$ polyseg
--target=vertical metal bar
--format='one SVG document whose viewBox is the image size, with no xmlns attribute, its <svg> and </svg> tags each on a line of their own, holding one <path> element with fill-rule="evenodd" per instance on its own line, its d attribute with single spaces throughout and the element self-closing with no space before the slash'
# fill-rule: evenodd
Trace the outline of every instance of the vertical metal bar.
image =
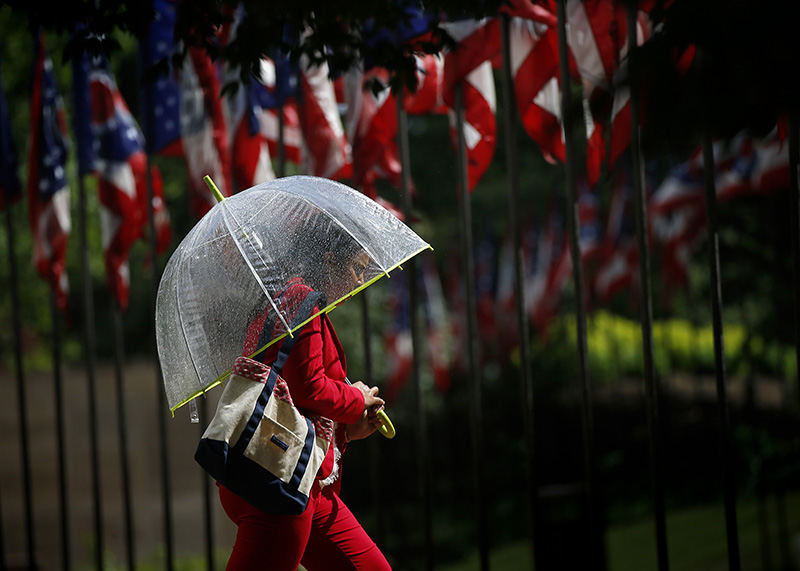
<svg viewBox="0 0 800 571">
<path fill-rule="evenodd" d="M 0 517 L 0 571 L 6 571 L 7 568 L 5 552 L 5 546 L 3 528 L 2 521 L 2 517 Z M 0 514 L 2 514 L 2 507 L 0 504 Z"/>
<path fill-rule="evenodd" d="M 135 567 L 135 548 L 131 496 L 130 469 L 127 432 L 127 421 L 125 403 L 123 371 L 124 367 L 124 345 L 122 312 L 113 296 L 110 301 L 113 324 L 114 363 L 117 417 L 118 439 L 122 485 L 123 517 L 126 552 L 126 560 L 129 570 L 133 571 Z"/>
<path fill-rule="evenodd" d="M 520 354 L 520 380 L 527 460 L 526 465 L 526 485 L 528 493 L 528 503 L 530 538 L 532 561 L 536 546 L 536 492 L 535 477 L 536 471 L 533 421 L 534 417 L 534 403 L 530 364 L 530 341 L 523 286 L 523 273 L 521 239 L 519 220 L 519 167 L 514 117 L 515 101 L 513 93 L 513 79 L 511 70 L 509 30 L 510 20 L 508 15 L 502 14 L 501 19 L 501 32 L 503 63 L 501 81 L 503 97 L 503 122 L 504 126 L 509 190 L 508 203 L 509 225 L 511 229 L 513 246 L 514 284 L 514 291 Z"/>
<path fill-rule="evenodd" d="M 283 177 L 286 173 L 286 161 L 284 113 L 284 104 L 282 103 L 277 107 L 278 121 L 278 177 Z"/>
<path fill-rule="evenodd" d="M 420 347 L 417 322 L 417 262 L 413 258 L 405 265 L 408 272 L 409 304 L 409 322 L 412 345 L 412 381 L 414 388 L 417 422 L 417 438 L 419 487 L 423 502 L 424 536 L 426 569 L 430 570 L 434 568 L 434 552 L 432 522 L 432 500 L 431 493 L 432 485 L 429 464 L 429 455 L 427 439 L 427 423 L 424 398 L 419 371 L 419 363 Z M 398 145 L 401 163 L 401 184 L 402 206 L 406 223 L 410 223 L 412 202 L 411 191 L 410 156 L 408 138 L 407 116 L 402 106 L 403 94 L 401 89 L 396 95 L 398 126 Z"/>
<path fill-rule="evenodd" d="M 793 286 L 795 342 L 796 363 L 797 369 L 796 376 L 800 379 L 800 186 L 798 168 L 800 168 L 800 159 L 798 155 L 798 118 L 794 114 L 789 117 L 789 154 L 790 176 L 791 229 L 794 287 Z M 800 380 L 798 384 L 798 399 L 800 399 Z"/>
<path fill-rule="evenodd" d="M 713 152 L 712 139 L 709 129 L 705 127 L 703 137 L 704 177 L 705 181 L 709 244 L 709 268 L 711 279 L 711 297 L 714 343 L 716 382 L 719 412 L 721 448 L 721 461 L 729 570 L 736 571 L 740 570 L 740 560 L 737 521 L 736 498 L 732 459 L 732 448 L 729 409 L 724 358 L 724 340 L 722 322 L 722 302 L 720 272 L 719 245 L 716 210 L 715 166 Z"/>
<path fill-rule="evenodd" d="M 213 552 L 214 554 L 213 517 L 211 496 L 210 492 L 212 481 L 209 475 L 204 471 L 200 471 L 202 480 L 203 492 L 204 528 L 206 567 L 208 571 L 212 571 L 214 567 Z M 202 421 L 200 425 L 200 431 L 203 432 L 203 427 L 208 421 L 208 408 L 207 397 L 204 395 L 198 398 L 199 402 L 199 410 Z"/>
<path fill-rule="evenodd" d="M 596 480 L 596 466 L 594 437 L 593 404 L 592 390 L 588 368 L 587 328 L 586 323 L 583 270 L 580 249 L 578 225 L 578 208 L 572 132 L 575 124 L 572 109 L 568 62 L 565 0 L 558 0 L 557 5 L 559 66 L 561 94 L 561 108 L 566 151 L 565 178 L 565 191 L 566 209 L 576 302 L 576 316 L 579 371 L 582 390 L 582 422 L 584 449 L 585 488 L 588 511 L 589 538 L 592 552 L 593 568 L 601 569 L 605 567 L 604 541 L 599 520 Z"/>
<path fill-rule="evenodd" d="M 83 333 L 84 349 L 84 356 L 86 363 L 89 402 L 88 407 L 90 438 L 90 467 L 93 496 L 93 510 L 95 539 L 94 550 L 95 567 L 99 570 L 104 569 L 104 540 L 102 516 L 102 501 L 100 489 L 99 460 L 99 448 L 97 428 L 97 402 L 95 372 L 95 339 L 94 308 L 88 248 L 87 215 L 87 202 L 84 178 L 80 175 L 78 179 L 79 193 L 79 235 L 81 258 L 84 323 Z"/>
<path fill-rule="evenodd" d="M 168 407 L 163 386 L 162 373 L 156 347 L 156 336 L 154 331 L 151 337 L 151 347 L 156 373 L 156 407 L 158 422 L 159 448 L 163 517 L 162 522 L 165 544 L 166 560 L 165 564 L 168 571 L 172 571 L 175 566 L 174 545 L 172 530 L 172 513 L 168 445 L 168 437 L 166 427 L 166 411 Z M 150 167 L 151 159 L 148 154 L 147 163 L 148 214 L 149 238 L 149 247 L 151 259 L 151 280 L 150 315 L 154 316 L 156 299 L 160 276 L 159 271 L 156 227 L 153 202 L 154 196 Z"/>
<path fill-rule="evenodd" d="M 369 439 L 370 479 L 371 492 L 376 518 L 376 540 L 379 546 L 385 545 L 385 523 L 380 472 L 380 448 L 378 439 L 373 438 Z M 364 367 L 365 383 L 369 386 L 373 386 L 373 373 L 369 305 L 368 290 L 364 290 L 360 295 L 362 323 L 362 336 L 364 356 Z"/>
<path fill-rule="evenodd" d="M 24 375 L 21 339 L 21 322 L 19 310 L 18 276 L 16 262 L 16 249 L 11 204 L 5 207 L 6 224 L 9 252 L 9 267 L 13 325 L 15 334 L 14 339 L 15 370 L 16 376 L 20 431 L 20 439 L 22 470 L 22 478 L 25 534 L 28 563 L 31 568 L 36 567 L 35 556 L 34 518 L 32 503 L 31 476 L 27 411 L 26 385 Z"/>
<path fill-rule="evenodd" d="M 464 123 L 463 84 L 458 84 L 455 89 L 456 128 L 458 139 L 458 205 L 461 234 L 464 285 L 466 294 L 467 328 L 467 350 L 471 384 L 470 424 L 472 439 L 472 468 L 477 508 L 477 526 L 480 566 L 482 571 L 489 570 L 489 536 L 482 456 L 484 452 L 481 429 L 482 425 L 481 373 L 478 361 L 478 351 L 476 294 L 470 198 L 468 186 L 468 170 L 466 143 L 464 136 Z"/>
<path fill-rule="evenodd" d="M 636 3 L 630 2 L 627 7 L 628 45 L 628 64 L 630 84 L 632 169 L 637 241 L 638 245 L 641 307 L 641 323 L 645 379 L 645 392 L 650 454 L 650 472 L 655 523 L 658 569 L 664 571 L 669 569 L 662 473 L 661 444 L 661 429 L 659 409 L 659 390 L 655 373 L 652 323 L 653 319 L 652 292 L 648 238 L 647 204 L 640 134 L 640 106 L 636 63 L 637 41 L 637 19 L 638 7 Z"/>
<path fill-rule="evenodd" d="M 65 428 L 62 377 L 62 354 L 61 349 L 60 314 L 55 293 L 51 291 L 50 299 L 53 334 L 52 343 L 55 411 L 56 419 L 57 467 L 59 478 L 59 511 L 61 539 L 61 555 L 62 569 L 69 570 L 71 566 L 70 545 L 69 541 L 70 535 L 70 529 L 68 515 L 68 502 L 65 447 Z"/>
</svg>

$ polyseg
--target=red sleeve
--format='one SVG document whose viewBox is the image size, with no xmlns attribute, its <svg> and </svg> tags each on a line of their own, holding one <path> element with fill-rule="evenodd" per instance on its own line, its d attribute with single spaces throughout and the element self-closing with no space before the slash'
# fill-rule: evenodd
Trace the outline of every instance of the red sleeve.
<svg viewBox="0 0 800 571">
<path fill-rule="evenodd" d="M 317 316 L 303 328 L 298 335 L 283 371 L 283 376 L 289 385 L 293 401 L 298 408 L 326 417 L 338 422 L 351 423 L 358 421 L 364 409 L 364 397 L 360 390 L 345 383 L 343 369 L 337 355 L 325 354 L 325 345 L 323 341 L 322 320 Z M 341 380 L 329 376 L 333 371 L 326 371 L 326 361 L 330 369 L 341 369 Z"/>
</svg>

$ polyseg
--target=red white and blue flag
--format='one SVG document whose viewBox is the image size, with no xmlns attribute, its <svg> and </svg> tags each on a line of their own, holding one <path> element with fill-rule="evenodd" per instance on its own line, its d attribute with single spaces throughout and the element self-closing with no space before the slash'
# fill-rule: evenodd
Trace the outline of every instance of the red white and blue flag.
<svg viewBox="0 0 800 571">
<path fill-rule="evenodd" d="M 377 180 L 386 180 L 395 187 L 400 187 L 401 166 L 397 146 L 397 111 L 396 100 L 388 84 L 388 73 L 383 69 L 374 67 L 366 71 L 352 70 L 344 78 L 345 99 L 347 108 L 346 116 L 347 132 L 352 150 L 353 179 L 357 187 L 365 194 L 374 200 L 378 197 L 376 184 Z M 376 93 L 372 88 L 373 82 L 380 82 L 382 88 Z"/>
<path fill-rule="evenodd" d="M 452 365 L 454 348 L 449 314 L 446 301 L 442 289 L 442 282 L 434 261 L 431 257 L 426 257 L 422 267 L 422 278 L 424 286 L 424 293 L 428 352 L 431 362 L 435 388 L 441 392 L 445 392 L 449 389 L 451 380 L 450 371 Z"/>
<path fill-rule="evenodd" d="M 67 240 L 71 227 L 69 204 L 69 191 L 66 179 L 66 162 L 68 145 L 66 120 L 63 105 L 54 76 L 52 62 L 46 54 L 43 40 L 40 35 L 35 41 L 35 51 L 30 122 L 30 141 L 28 159 L 28 180 L 29 220 L 33 236 L 34 262 L 37 271 L 52 287 L 58 307 L 63 311 L 67 311 L 68 282 L 65 265 Z"/>
<path fill-rule="evenodd" d="M 426 54 L 424 55 L 415 55 L 417 82 L 417 90 L 413 92 L 408 91 L 404 92 L 403 104 L 405 111 L 410 115 L 433 114 L 447 114 L 447 108 L 442 98 L 444 66 L 444 58 L 439 54 Z"/>
<path fill-rule="evenodd" d="M 391 318 L 390 326 L 383 332 L 383 342 L 387 357 L 388 370 L 386 378 L 385 397 L 388 402 L 395 401 L 411 375 L 413 366 L 413 351 L 410 327 L 410 312 L 409 307 L 408 284 L 407 280 L 398 279 L 392 280 L 390 295 L 387 305 Z"/>
<path fill-rule="evenodd" d="M 790 165 L 788 147 L 788 142 L 780 138 L 777 127 L 764 138 L 756 141 L 754 146 L 755 160 L 751 177 L 751 187 L 753 192 L 760 193 L 767 193 L 789 187 L 790 179 Z"/>
<path fill-rule="evenodd" d="M 442 91 L 443 100 L 450 109 L 449 113 L 451 136 L 455 146 L 457 142 L 455 103 L 455 87 L 461 84 L 464 117 L 463 134 L 466 145 L 468 190 L 472 191 L 485 172 L 493 157 L 496 145 L 496 99 L 492 61 L 500 53 L 499 27 L 496 19 L 480 20 L 473 19 L 450 22 L 441 26 L 459 43 L 457 49 L 447 52 L 444 59 L 444 79 Z"/>
<path fill-rule="evenodd" d="M 594 278 L 594 292 L 600 301 L 606 301 L 620 291 L 631 286 L 635 281 L 638 270 L 638 250 L 635 233 L 635 224 L 631 189 L 624 170 L 620 175 L 614 188 L 609 206 L 607 221 L 601 255 L 601 264 Z"/>
<path fill-rule="evenodd" d="M 12 135 L 8 108 L 2 83 L 2 74 L 0 74 L 0 210 L 19 200 L 21 193 L 21 186 L 18 174 L 18 164 L 16 150 Z"/>
<path fill-rule="evenodd" d="M 300 59 L 300 80 L 299 117 L 303 138 L 306 163 L 305 171 L 312 175 L 336 179 L 349 178 L 351 174 L 351 148 L 346 138 L 338 107 L 333 83 L 329 76 L 329 68 L 325 62 L 313 66 L 305 56 Z"/>
<path fill-rule="evenodd" d="M 261 108 L 258 97 L 258 90 L 264 90 L 264 85 L 254 80 L 248 85 L 241 85 L 236 92 L 225 97 L 223 108 L 226 123 L 229 129 L 228 135 L 230 144 L 233 192 L 237 192 L 251 187 L 259 183 L 275 178 L 270 157 L 268 140 L 261 135 L 259 117 Z M 234 41 L 240 23 L 245 14 L 244 7 L 240 4 L 233 13 L 231 22 L 222 28 L 219 38 L 222 45 L 227 45 Z M 226 81 L 237 81 L 240 71 L 238 67 L 223 66 Z"/>
<path fill-rule="evenodd" d="M 627 73 L 627 16 L 625 3 L 605 0 L 570 0 L 567 4 L 568 23 L 568 41 L 570 52 L 574 57 L 582 81 L 587 135 L 587 175 L 592 186 L 597 181 L 605 154 L 604 130 L 609 122 L 611 131 L 608 164 L 611 168 L 630 143 L 631 133 L 630 98 L 628 86 L 621 80 Z M 646 8 L 642 7 L 639 12 L 637 26 L 637 41 L 640 46 L 651 34 Z"/>
<path fill-rule="evenodd" d="M 282 148 L 286 160 L 300 167 L 303 163 L 303 134 L 301 129 L 297 102 L 299 95 L 299 69 L 285 57 L 279 55 L 273 58 L 261 58 L 260 81 L 256 84 L 254 93 L 259 109 L 257 115 L 261 136 L 267 141 L 269 150 L 271 156 L 279 156 Z M 283 117 L 283 138 L 281 142 L 279 117 Z"/>
<path fill-rule="evenodd" d="M 546 160 L 552 162 L 565 160 L 565 148 L 561 115 L 558 60 L 557 30 L 540 22 L 513 18 L 509 28 L 510 56 L 510 65 L 513 78 L 517 106 L 524 129 L 530 138 L 536 142 Z"/>
<path fill-rule="evenodd" d="M 187 166 L 191 208 L 196 218 L 202 217 L 216 202 L 203 180 L 204 175 L 210 175 L 224 196 L 229 195 L 231 187 L 230 159 L 227 129 L 220 99 L 220 83 L 209 57 L 201 50 L 191 47 L 180 69 L 172 69 L 144 87 L 145 103 L 144 129 L 148 152 L 171 156 L 183 156 Z M 154 0 L 155 18 L 146 42 L 140 45 L 144 68 L 148 68 L 165 58 L 168 62 L 177 49 L 174 39 L 176 8 L 174 0 Z"/>
<path fill-rule="evenodd" d="M 147 165 L 143 137 L 116 84 L 107 61 L 96 57 L 92 62 L 89 78 L 89 88 L 92 114 L 91 125 L 95 155 L 94 166 L 98 179 L 98 190 L 101 208 L 101 225 L 107 283 L 112 295 L 122 310 L 127 310 L 130 284 L 129 253 L 134 243 L 143 236 L 148 222 L 147 205 L 148 196 L 146 171 Z"/>
<path fill-rule="evenodd" d="M 532 226 L 525 231 L 523 239 L 523 250 L 525 254 L 525 304 L 527 312 L 540 335 L 545 335 L 553 317 L 557 312 L 560 291 L 555 286 L 553 278 L 559 257 L 563 247 L 563 226 L 560 215 L 551 207 L 548 217 L 538 229 Z"/>
</svg>

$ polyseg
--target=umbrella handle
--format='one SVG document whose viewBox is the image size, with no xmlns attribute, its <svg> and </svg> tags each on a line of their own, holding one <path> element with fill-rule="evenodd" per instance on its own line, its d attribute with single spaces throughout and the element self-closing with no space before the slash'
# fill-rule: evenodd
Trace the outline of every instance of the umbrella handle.
<svg viewBox="0 0 800 571">
<path fill-rule="evenodd" d="M 387 415 L 384 410 L 379 410 L 377 414 L 378 419 L 381 421 L 381 425 L 379 426 L 378 430 L 380 434 L 389 439 L 394 438 L 395 434 L 395 429 L 391 421 Z"/>
<path fill-rule="evenodd" d="M 388 439 L 393 439 L 396 433 L 393 424 L 388 416 L 384 410 L 380 410 L 377 412 L 377 416 L 381 423 L 378 429 L 381 435 L 382 435 Z M 345 380 L 348 385 L 352 385 L 352 382 L 345 376 Z"/>
</svg>

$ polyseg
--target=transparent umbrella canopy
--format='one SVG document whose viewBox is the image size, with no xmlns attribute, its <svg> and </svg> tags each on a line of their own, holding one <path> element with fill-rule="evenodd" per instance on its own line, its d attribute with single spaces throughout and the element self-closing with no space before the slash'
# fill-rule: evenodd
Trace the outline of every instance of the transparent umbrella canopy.
<svg viewBox="0 0 800 571">
<path fill-rule="evenodd" d="M 169 259 L 158 288 L 155 317 L 157 345 L 168 405 L 173 412 L 226 379 L 236 358 L 242 354 L 248 328 L 255 318 L 271 308 L 276 316 L 273 336 L 250 357 L 306 324 L 294 322 L 279 298 L 289 283 L 298 278 L 323 295 L 325 313 L 431 246 L 382 206 L 346 185 L 327 179 L 308 176 L 289 176 L 264 183 L 219 201 L 190 231 Z"/>
</svg>

